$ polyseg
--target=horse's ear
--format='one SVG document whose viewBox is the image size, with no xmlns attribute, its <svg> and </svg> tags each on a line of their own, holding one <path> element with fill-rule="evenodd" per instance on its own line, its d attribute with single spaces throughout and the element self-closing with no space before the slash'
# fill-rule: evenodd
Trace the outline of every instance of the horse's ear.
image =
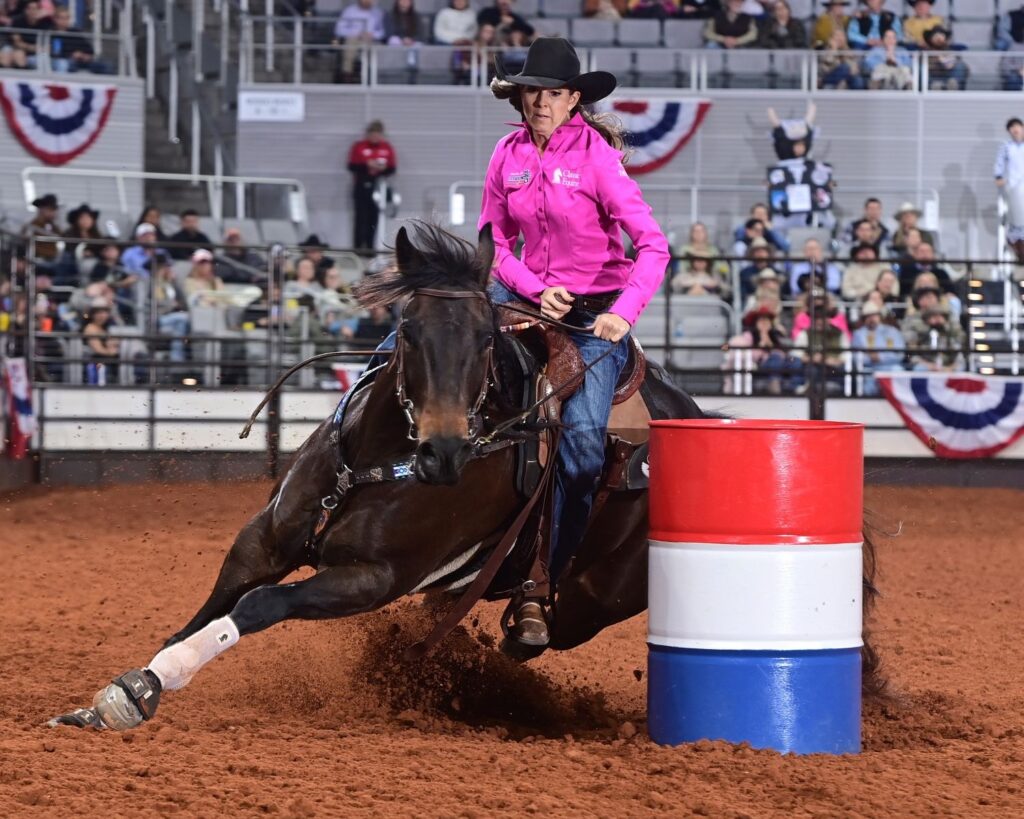
<svg viewBox="0 0 1024 819">
<path fill-rule="evenodd" d="M 481 229 L 478 236 L 477 257 L 482 273 L 483 279 L 482 284 L 486 285 L 493 264 L 495 253 L 495 246 L 493 236 L 492 225 L 489 221 Z"/>
<path fill-rule="evenodd" d="M 396 236 L 395 255 L 398 266 L 399 272 L 402 273 L 417 266 L 417 263 L 421 261 L 421 255 L 410 239 L 406 227 L 402 226 L 398 231 Z"/>
</svg>

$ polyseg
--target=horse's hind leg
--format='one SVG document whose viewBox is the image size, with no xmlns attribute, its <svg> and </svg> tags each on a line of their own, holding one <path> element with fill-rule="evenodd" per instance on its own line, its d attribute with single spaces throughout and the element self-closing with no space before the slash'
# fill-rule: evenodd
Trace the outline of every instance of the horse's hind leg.
<svg viewBox="0 0 1024 819">
<path fill-rule="evenodd" d="M 301 531 L 295 531 L 285 538 L 273 531 L 271 506 L 252 518 L 239 533 L 225 558 L 210 596 L 189 622 L 165 643 L 165 647 L 187 638 L 214 620 L 230 612 L 246 593 L 260 586 L 277 582 L 300 565 Z"/>
</svg>

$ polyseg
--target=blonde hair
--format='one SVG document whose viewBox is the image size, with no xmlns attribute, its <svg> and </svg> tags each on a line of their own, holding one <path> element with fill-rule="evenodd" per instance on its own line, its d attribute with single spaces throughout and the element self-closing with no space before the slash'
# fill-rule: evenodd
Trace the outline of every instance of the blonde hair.
<svg viewBox="0 0 1024 819">
<path fill-rule="evenodd" d="M 605 113 L 594 113 L 582 104 L 577 104 L 569 114 L 574 115 L 578 113 L 587 124 L 599 133 L 602 138 L 613 148 L 622 153 L 623 162 L 627 161 L 628 155 L 621 122 L 611 114 Z M 523 117 L 523 110 L 521 94 L 522 86 L 495 77 L 490 84 L 490 90 L 496 99 L 509 101 L 513 108 Z"/>
</svg>

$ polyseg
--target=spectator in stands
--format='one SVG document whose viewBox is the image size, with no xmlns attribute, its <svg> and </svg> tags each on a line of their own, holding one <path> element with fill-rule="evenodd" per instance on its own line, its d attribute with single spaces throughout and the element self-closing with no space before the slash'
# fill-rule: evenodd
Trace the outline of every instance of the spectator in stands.
<svg viewBox="0 0 1024 819">
<path fill-rule="evenodd" d="M 0 0 L 0 68 L 25 68 L 25 54 L 15 49 L 11 34 L 2 30 L 12 26 L 13 19 L 17 14 L 18 0 Z"/>
<path fill-rule="evenodd" d="M 438 44 L 452 46 L 471 46 L 478 34 L 476 15 L 470 7 L 469 0 L 450 0 L 450 6 L 439 11 L 434 19 L 433 32 L 434 39 Z M 468 51 L 454 51 L 452 59 L 452 70 L 457 84 L 468 83 L 471 69 L 472 53 Z M 490 26 L 490 39 L 480 45 L 495 45 L 493 38 L 495 28 Z"/>
<path fill-rule="evenodd" d="M 394 328 L 395 324 L 394 318 L 386 307 L 371 308 L 368 315 L 359 318 L 354 322 L 354 326 L 343 326 L 340 332 L 342 337 L 351 340 L 354 346 L 370 349 L 376 346 L 387 337 Z"/>
<path fill-rule="evenodd" d="M 134 277 L 133 281 L 148 277 L 148 268 L 147 263 L 156 255 L 157 249 L 155 245 L 157 238 L 156 229 L 147 222 L 141 222 L 135 231 L 136 244 L 124 250 L 121 256 L 121 267 Z"/>
<path fill-rule="evenodd" d="M 964 334 L 958 323 L 950 319 L 949 312 L 940 305 L 926 307 L 918 316 L 912 316 L 912 326 L 907 337 L 907 346 L 913 350 L 910 357 L 912 369 L 917 371 L 948 372 L 962 369 L 961 351 L 964 347 Z"/>
<path fill-rule="evenodd" d="M 880 247 L 890 233 L 883 222 L 883 210 L 881 201 L 875 197 L 869 197 L 864 202 L 862 215 L 850 222 L 845 231 L 843 237 L 844 242 L 848 244 L 860 244 L 867 243 Z M 867 222 L 871 229 L 870 235 L 862 233 L 858 239 L 857 231 L 858 225 L 862 222 Z"/>
<path fill-rule="evenodd" d="M 154 229 L 157 242 L 162 243 L 169 241 L 168 237 L 163 231 L 161 225 L 161 213 L 160 209 L 153 205 L 146 205 L 133 229 L 133 234 L 141 224 L 145 223 L 151 225 Z"/>
<path fill-rule="evenodd" d="M 725 0 L 725 7 L 708 20 L 704 28 L 703 35 L 706 47 L 732 49 L 752 46 L 757 39 L 758 31 L 754 18 L 742 12 L 743 0 Z"/>
<path fill-rule="evenodd" d="M 814 25 L 811 38 L 812 48 L 821 49 L 832 47 L 833 35 L 836 31 L 842 31 L 844 35 L 843 39 L 844 47 L 846 43 L 845 34 L 850 22 L 850 18 L 846 13 L 846 9 L 850 4 L 850 0 L 827 0 L 824 4 L 824 13 L 817 18 Z"/>
<path fill-rule="evenodd" d="M 53 24 L 52 17 L 42 9 L 41 3 L 36 0 L 28 0 L 21 5 L 21 11 L 12 20 L 12 28 L 23 30 L 12 33 L 12 42 L 14 49 L 24 55 L 24 63 L 27 67 L 36 68 L 37 64 L 39 44 L 39 35 L 34 32 L 51 30 Z"/>
<path fill-rule="evenodd" d="M 169 349 L 171 362 L 180 363 L 186 360 L 185 338 L 188 334 L 190 326 L 185 292 L 176 280 L 170 256 L 161 253 L 150 262 L 156 266 L 153 285 L 159 334 L 173 336 Z"/>
<path fill-rule="evenodd" d="M 352 82 L 356 80 L 355 67 L 363 46 L 384 41 L 385 36 L 383 11 L 376 5 L 375 0 L 356 0 L 345 8 L 336 23 L 334 33 L 334 42 L 343 44 L 340 68 L 340 82 Z"/>
<path fill-rule="evenodd" d="M 775 0 L 769 16 L 762 18 L 757 46 L 761 48 L 770 49 L 786 49 L 807 48 L 807 35 L 803 23 L 793 18 L 790 7 L 787 0 Z"/>
<path fill-rule="evenodd" d="M 904 40 L 908 45 L 912 44 L 922 49 L 928 46 L 924 35 L 933 28 L 946 26 L 942 16 L 933 14 L 933 0 L 915 0 L 912 4 L 913 14 L 903 20 Z"/>
<path fill-rule="evenodd" d="M 385 138 L 383 123 L 376 119 L 367 126 L 364 139 L 353 144 L 348 156 L 348 170 L 353 174 L 354 220 L 353 243 L 357 251 L 372 252 L 376 244 L 379 208 L 373 197 L 374 191 L 380 179 L 394 174 L 396 170 L 396 156 L 393 148 Z"/>
<path fill-rule="evenodd" d="M 820 286 L 816 286 L 813 291 L 814 295 L 813 308 L 817 315 L 826 315 L 830 324 L 838 330 L 848 339 L 851 335 L 845 312 L 840 309 L 833 295 L 823 290 Z M 797 300 L 793 322 L 792 335 L 795 339 L 800 332 L 806 330 L 810 325 L 810 316 L 811 306 L 808 293 L 803 293 Z"/>
<path fill-rule="evenodd" d="M 793 264 L 790 273 L 790 293 L 795 295 L 805 292 L 811 288 L 812 272 L 815 279 L 824 284 L 829 293 L 839 293 L 842 281 L 842 271 L 837 265 L 831 262 L 826 262 L 823 248 L 820 242 L 814 238 L 810 238 L 805 241 L 803 251 L 804 261 Z"/>
<path fill-rule="evenodd" d="M 747 299 L 743 308 L 745 312 L 764 306 L 771 308 L 776 315 L 781 315 L 782 311 L 781 296 L 781 281 L 774 269 L 767 267 L 759 272 L 755 279 L 756 289 Z"/>
<path fill-rule="evenodd" d="M 225 230 L 223 241 L 224 247 L 219 250 L 216 256 L 215 273 L 224 283 L 265 285 L 267 278 L 265 260 L 260 254 L 244 246 L 242 234 L 239 228 L 232 227 Z"/>
<path fill-rule="evenodd" d="M 36 215 L 21 228 L 21 235 L 26 238 L 33 237 L 37 239 L 33 252 L 35 258 L 42 261 L 47 272 L 52 269 L 44 263 L 54 262 L 58 259 L 60 250 L 56 240 L 62 238 L 62 233 L 59 229 L 56 221 L 59 208 L 59 203 L 56 195 L 50 193 L 33 200 L 32 205 L 36 210 Z"/>
<path fill-rule="evenodd" d="M 323 289 L 315 263 L 306 256 L 298 260 L 295 267 L 294 278 L 286 282 L 284 286 L 284 293 L 286 299 L 297 299 L 305 295 L 317 296 Z"/>
<path fill-rule="evenodd" d="M 676 0 L 628 0 L 626 16 L 630 18 L 647 19 L 665 19 L 677 16 L 681 10 Z"/>
<path fill-rule="evenodd" d="M 61 284 L 79 285 L 79 275 L 87 278 L 98 257 L 99 252 L 103 245 L 102 236 L 96 225 L 99 214 L 84 203 L 67 214 L 69 226 L 64 233 L 65 247 L 57 269 Z"/>
<path fill-rule="evenodd" d="M 627 13 L 627 0 L 581 0 L 581 11 L 582 17 L 590 19 L 599 19 L 617 22 Z"/>
<path fill-rule="evenodd" d="M 495 4 L 480 11 L 477 17 L 477 26 L 490 25 L 495 27 L 498 43 L 501 45 L 519 48 L 528 46 L 536 31 L 527 21 L 512 10 L 514 0 L 496 0 Z"/>
<path fill-rule="evenodd" d="M 92 384 L 106 383 L 106 378 L 102 373 L 104 364 L 117 362 L 120 358 L 120 342 L 118 338 L 110 336 L 109 329 L 111 322 L 111 310 L 109 302 L 99 296 L 92 300 L 84 317 L 85 321 L 82 331 L 82 335 L 90 361 L 86 366 L 86 382 Z"/>
<path fill-rule="evenodd" d="M 853 48 L 864 50 L 883 47 L 885 34 L 890 31 L 894 31 L 895 43 L 904 39 L 901 21 L 894 13 L 883 10 L 884 0 L 861 0 L 863 6 L 850 21 L 847 28 L 847 40 Z"/>
<path fill-rule="evenodd" d="M 170 237 L 169 241 L 173 243 L 181 243 L 186 246 L 170 248 L 170 255 L 176 260 L 184 260 L 189 258 L 197 246 L 205 246 L 208 250 L 212 245 L 211 239 L 200 230 L 198 211 L 187 209 L 180 214 L 180 229 Z"/>
<path fill-rule="evenodd" d="M 934 246 L 935 242 L 934 235 L 929 231 L 919 228 L 918 221 L 922 214 L 921 210 L 910 202 L 903 202 L 893 216 L 897 224 L 897 227 L 891 238 L 890 249 L 893 256 L 898 257 L 903 256 L 907 249 L 907 236 L 909 231 L 913 230 L 917 231 L 919 239 Z"/>
<path fill-rule="evenodd" d="M 1024 50 L 1024 3 L 1021 7 L 999 16 L 994 44 L 995 50 L 1006 51 L 1013 51 Z M 1018 77 L 1016 89 L 1006 89 L 1009 90 L 1021 90 L 1020 77 Z"/>
<path fill-rule="evenodd" d="M 771 219 L 768 206 L 760 201 L 752 205 L 748 214 L 748 221 L 751 219 L 761 221 L 763 228 L 762 237 L 779 253 L 788 253 L 790 246 L 783 232 L 775 230 L 771 227 Z M 747 227 L 747 221 L 738 225 L 734 231 L 734 237 L 737 242 L 743 241 L 746 235 Z"/>
<path fill-rule="evenodd" d="M 872 245 L 862 243 L 854 248 L 851 255 L 854 260 L 844 271 L 841 289 L 841 296 L 848 301 L 858 301 L 875 289 L 878 278 L 881 273 L 886 267 L 878 261 L 878 249 Z"/>
<path fill-rule="evenodd" d="M 65 6 L 58 6 L 54 9 L 52 32 L 50 36 L 50 53 L 53 70 L 59 72 L 74 72 L 85 71 L 97 74 L 107 74 L 112 73 L 108 66 L 95 58 L 93 47 L 88 37 L 79 29 L 72 27 L 70 10 Z"/>
<path fill-rule="evenodd" d="M 878 293 L 881 297 L 883 302 L 888 305 L 898 304 L 902 304 L 902 299 L 900 295 L 900 285 L 898 276 L 891 268 L 885 268 L 879 275 L 875 285 L 874 291 Z"/>
<path fill-rule="evenodd" d="M 869 77 L 869 88 L 877 90 L 883 89 L 892 90 L 907 90 L 911 88 L 913 80 L 911 70 L 912 58 L 909 52 L 898 44 L 898 35 L 891 29 L 886 31 L 882 38 L 882 44 L 871 49 L 864 60 L 864 68 Z"/>
<path fill-rule="evenodd" d="M 825 311 L 815 312 L 813 331 L 814 339 L 813 353 L 811 349 L 811 330 L 809 317 L 806 326 L 797 333 L 794 344 L 794 351 L 797 357 L 804 362 L 804 375 L 807 380 L 824 380 L 827 392 L 840 392 L 843 373 L 844 355 L 849 348 L 848 335 L 840 330 Z M 805 392 L 809 384 L 805 383 L 795 390 L 799 395 Z"/>
<path fill-rule="evenodd" d="M 414 7 L 413 0 L 395 0 L 392 10 L 385 15 L 384 24 L 384 39 L 387 44 L 395 46 L 412 46 L 423 42 L 425 38 L 421 20 Z"/>
<path fill-rule="evenodd" d="M 215 303 L 212 299 L 208 298 L 209 294 L 223 289 L 223 281 L 215 275 L 213 254 L 207 249 L 201 248 L 194 251 L 191 256 L 191 269 L 185 278 L 183 287 L 188 305 L 205 304 L 209 305 Z"/>
<path fill-rule="evenodd" d="M 924 36 L 928 58 L 928 81 L 931 90 L 965 90 L 969 73 L 968 67 L 950 45 L 951 32 L 944 27 L 938 26 L 927 31 Z"/>
<path fill-rule="evenodd" d="M 713 267 L 713 257 L 706 251 L 692 251 L 685 256 L 682 263 L 682 270 L 671 280 L 671 286 L 673 291 L 689 296 L 701 296 L 708 295 L 728 300 L 731 288 L 726 277 L 717 274 Z"/>
<path fill-rule="evenodd" d="M 922 242 L 915 250 L 912 262 L 900 265 L 899 275 L 900 279 L 900 291 L 905 292 L 911 292 L 914 288 L 917 277 L 923 273 L 931 273 L 936 277 L 937 283 L 944 292 L 951 293 L 954 289 L 953 279 L 950 273 L 942 266 L 936 262 L 934 248 L 929 244 Z"/>
<path fill-rule="evenodd" d="M 758 239 L 765 241 L 766 223 L 756 218 L 750 218 L 743 224 L 743 235 L 737 239 L 733 246 L 733 255 L 739 257 L 746 256 L 749 249 L 754 241 Z"/>
<path fill-rule="evenodd" d="M 750 243 L 746 255 L 750 262 L 741 269 L 739 275 L 740 280 L 741 296 L 746 299 L 756 290 L 758 278 L 765 270 L 769 271 L 773 255 L 772 248 L 764 238 L 757 238 Z"/>
<path fill-rule="evenodd" d="M 792 392 L 799 377 L 800 363 L 790 353 L 790 347 L 783 328 L 779 325 L 777 312 L 768 305 L 763 305 L 747 312 L 743 319 L 744 332 L 728 341 L 730 349 L 751 350 L 750 356 L 756 372 L 753 382 L 754 393 L 766 392 L 772 395 Z"/>
<path fill-rule="evenodd" d="M 329 249 L 327 245 L 323 243 L 317 234 L 310 234 L 299 245 L 303 252 L 302 258 L 308 259 L 312 261 L 316 271 L 318 279 L 322 279 L 326 271 L 332 267 L 334 263 L 333 260 L 325 256 L 325 251 Z"/>
<path fill-rule="evenodd" d="M 830 36 L 827 48 L 823 50 L 818 58 L 818 71 L 820 87 L 824 89 L 837 89 L 864 90 L 865 81 L 861 73 L 860 61 L 849 54 L 849 46 L 843 29 L 836 28 Z"/>
<path fill-rule="evenodd" d="M 117 244 L 110 241 L 101 245 L 96 263 L 88 273 L 89 282 L 106 282 L 115 281 L 123 276 L 123 269 L 119 262 L 121 251 Z"/>
<path fill-rule="evenodd" d="M 906 342 L 897 328 L 882 322 L 882 310 L 876 303 L 869 301 L 863 305 L 861 312 L 861 326 L 853 333 L 852 346 L 857 352 L 857 370 L 865 374 L 861 394 L 865 396 L 875 396 L 879 394 L 879 387 L 872 373 L 880 371 L 902 370 L 905 354 Z"/>
<path fill-rule="evenodd" d="M 711 266 L 716 274 L 724 276 L 728 274 L 728 265 L 718 261 L 721 254 L 718 248 L 710 242 L 706 226 L 700 222 L 695 222 L 690 229 L 687 243 L 675 251 L 676 255 L 682 257 L 689 255 L 701 256 L 711 260 Z"/>
<path fill-rule="evenodd" d="M 1024 122 L 1015 116 L 1006 122 L 1006 128 L 1009 138 L 1002 143 L 997 153 L 993 171 L 996 185 L 1006 196 L 1010 205 L 1009 209 L 1007 231 L 1007 243 L 1013 250 L 1019 263 L 1024 264 L 1024 209 L 1019 206 L 1024 197 Z M 1024 16 L 1024 7 L 1020 12 Z"/>
</svg>

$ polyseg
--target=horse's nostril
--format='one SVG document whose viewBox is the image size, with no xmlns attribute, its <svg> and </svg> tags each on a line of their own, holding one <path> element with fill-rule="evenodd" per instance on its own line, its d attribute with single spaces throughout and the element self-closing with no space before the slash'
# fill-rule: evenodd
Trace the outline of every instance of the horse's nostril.
<svg viewBox="0 0 1024 819">
<path fill-rule="evenodd" d="M 417 454 L 417 460 L 425 466 L 436 466 L 439 460 L 437 452 L 433 444 L 427 441 L 420 444 Z"/>
</svg>

